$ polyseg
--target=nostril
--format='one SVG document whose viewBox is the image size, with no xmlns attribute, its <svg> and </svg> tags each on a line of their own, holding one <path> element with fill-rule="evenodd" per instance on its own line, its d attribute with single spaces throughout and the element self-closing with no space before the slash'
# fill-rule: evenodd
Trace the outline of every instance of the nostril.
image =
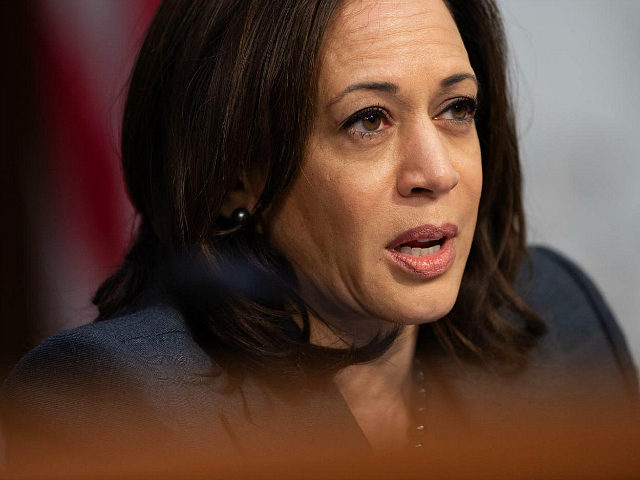
<svg viewBox="0 0 640 480">
<path fill-rule="evenodd" d="M 415 193 L 416 194 L 428 192 L 429 190 L 425 188 L 419 187 L 415 187 L 411 189 L 411 193 Z"/>
</svg>

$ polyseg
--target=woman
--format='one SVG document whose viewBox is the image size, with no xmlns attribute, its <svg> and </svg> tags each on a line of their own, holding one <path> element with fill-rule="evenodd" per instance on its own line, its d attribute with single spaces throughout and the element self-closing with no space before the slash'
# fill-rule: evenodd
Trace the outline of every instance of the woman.
<svg viewBox="0 0 640 480">
<path fill-rule="evenodd" d="M 525 410 L 532 420 L 592 406 L 626 408 L 636 400 L 635 372 L 618 326 L 590 281 L 571 263 L 547 249 L 526 250 L 516 135 L 506 86 L 504 40 L 498 12 L 492 0 L 328 1 L 173 1 L 163 2 L 152 22 L 132 75 L 123 126 L 122 163 L 130 197 L 141 218 L 137 236 L 120 270 L 103 284 L 94 298 L 101 313 L 96 323 L 52 337 L 22 360 L 4 387 L 9 451 L 20 461 L 37 451 L 40 463 L 76 455 L 80 462 L 104 465 L 117 456 L 140 462 L 171 458 L 201 459 L 231 455 L 265 456 L 365 451 L 426 450 L 488 421 L 507 426 Z"/>
</svg>

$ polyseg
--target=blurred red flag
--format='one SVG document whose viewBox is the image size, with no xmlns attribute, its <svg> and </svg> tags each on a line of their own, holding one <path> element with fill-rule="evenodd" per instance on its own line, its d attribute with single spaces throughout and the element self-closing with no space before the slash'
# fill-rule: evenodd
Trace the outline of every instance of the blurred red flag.
<svg viewBox="0 0 640 480">
<path fill-rule="evenodd" d="M 38 262 L 42 267 L 43 309 L 46 314 L 39 337 L 92 320 L 96 313 L 90 302 L 91 296 L 100 283 L 117 268 L 127 247 L 134 220 L 134 212 L 127 199 L 121 173 L 119 154 L 120 125 L 129 74 L 146 29 L 158 4 L 158 0 L 121 1 L 103 0 L 58 0 L 37 3 L 35 28 L 37 55 L 35 69 L 40 132 L 34 136 L 40 139 L 39 155 L 41 168 L 39 186 L 34 193 L 40 214 L 34 221 L 40 247 Z"/>
</svg>

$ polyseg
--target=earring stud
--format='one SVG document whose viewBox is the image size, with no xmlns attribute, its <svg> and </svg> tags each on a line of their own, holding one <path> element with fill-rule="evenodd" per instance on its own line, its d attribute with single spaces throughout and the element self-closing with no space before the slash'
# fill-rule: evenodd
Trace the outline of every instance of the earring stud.
<svg viewBox="0 0 640 480">
<path fill-rule="evenodd" d="M 248 209 L 242 207 L 234 210 L 231 215 L 231 219 L 235 226 L 243 226 L 249 222 L 251 215 Z"/>
</svg>

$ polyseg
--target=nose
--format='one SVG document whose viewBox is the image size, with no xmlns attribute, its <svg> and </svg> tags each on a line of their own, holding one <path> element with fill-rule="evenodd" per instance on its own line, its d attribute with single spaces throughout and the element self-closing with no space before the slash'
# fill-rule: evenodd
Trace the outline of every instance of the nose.
<svg viewBox="0 0 640 480">
<path fill-rule="evenodd" d="M 436 198 L 450 191 L 459 183 L 460 175 L 450 160 L 450 150 L 438 130 L 429 120 L 418 126 L 409 133 L 409 139 L 403 143 L 403 147 L 400 153 L 400 164 L 397 176 L 397 191 L 404 197 L 419 195 L 425 195 Z"/>
</svg>

